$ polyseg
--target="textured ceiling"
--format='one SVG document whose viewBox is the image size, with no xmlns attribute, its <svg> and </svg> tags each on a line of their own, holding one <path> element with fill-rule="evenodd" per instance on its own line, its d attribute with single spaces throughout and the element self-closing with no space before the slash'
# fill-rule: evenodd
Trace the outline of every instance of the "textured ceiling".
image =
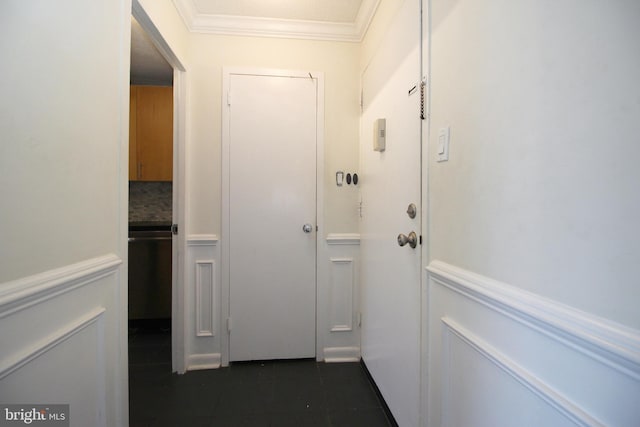
<svg viewBox="0 0 640 427">
<path fill-rule="evenodd" d="M 198 13 L 210 15 L 226 15 L 281 19 L 346 23 L 354 23 L 363 0 L 192 0 Z"/>
</svg>

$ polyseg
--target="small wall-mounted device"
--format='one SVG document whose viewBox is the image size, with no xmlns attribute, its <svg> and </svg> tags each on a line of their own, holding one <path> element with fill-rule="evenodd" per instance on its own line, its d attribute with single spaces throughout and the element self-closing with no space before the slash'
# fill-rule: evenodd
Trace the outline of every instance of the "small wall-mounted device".
<svg viewBox="0 0 640 427">
<path fill-rule="evenodd" d="M 339 186 L 343 186 L 344 176 L 344 172 L 342 171 L 337 171 L 336 174 L 336 185 Z"/>
<path fill-rule="evenodd" d="M 381 118 L 374 121 L 373 150 L 380 152 L 385 151 L 386 147 L 386 119 Z"/>
</svg>

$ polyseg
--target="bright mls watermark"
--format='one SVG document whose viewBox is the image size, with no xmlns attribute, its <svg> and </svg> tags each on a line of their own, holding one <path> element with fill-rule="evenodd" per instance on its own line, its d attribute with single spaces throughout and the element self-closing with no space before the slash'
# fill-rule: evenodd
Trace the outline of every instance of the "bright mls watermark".
<svg viewBox="0 0 640 427">
<path fill-rule="evenodd" d="M 0 404 L 0 427 L 25 425 L 42 426 L 69 427 L 69 419 L 70 413 L 68 404 L 43 405 L 39 405 Z"/>
</svg>

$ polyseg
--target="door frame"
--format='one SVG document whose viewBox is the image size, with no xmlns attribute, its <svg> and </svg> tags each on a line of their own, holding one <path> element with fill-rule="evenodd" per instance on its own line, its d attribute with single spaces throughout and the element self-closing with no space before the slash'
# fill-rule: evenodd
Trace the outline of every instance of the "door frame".
<svg viewBox="0 0 640 427">
<path fill-rule="evenodd" d="M 431 0 L 420 0 L 420 65 L 421 81 L 424 86 L 423 110 L 423 120 L 421 120 L 421 191 L 422 205 L 421 209 L 422 215 L 421 234 L 423 238 L 421 257 L 420 288 L 421 299 L 420 308 L 421 341 L 420 346 L 420 397 L 419 422 L 421 427 L 427 427 L 428 423 L 429 383 L 428 361 L 429 347 L 429 312 L 428 273 L 426 269 L 429 262 L 430 235 L 429 230 L 430 219 L 429 190 L 429 166 L 430 130 L 431 122 L 430 118 L 431 106 L 430 100 L 431 90 Z"/>
<path fill-rule="evenodd" d="M 221 340 L 222 366 L 228 366 L 230 355 L 230 331 L 229 327 L 230 307 L 230 222 L 230 142 L 229 131 L 230 112 L 228 101 L 231 75 L 246 75 L 309 78 L 315 79 L 317 83 L 316 148 L 316 222 L 317 230 L 315 234 L 316 244 L 316 270 L 315 274 L 316 290 L 316 359 L 320 350 L 318 343 L 318 338 L 320 334 L 318 330 L 318 269 L 321 265 L 319 256 L 323 253 L 320 236 L 324 234 L 324 76 L 323 72 L 245 67 L 223 67 L 222 97 L 222 201 L 221 257 L 221 319 L 226 327 L 226 333 L 221 333 Z"/>
<path fill-rule="evenodd" d="M 172 235 L 172 309 L 171 332 L 172 362 L 172 371 L 182 374 L 186 371 L 186 359 L 185 334 L 186 316 L 189 312 L 185 306 L 185 295 L 186 272 L 184 267 L 186 250 L 186 205 L 185 201 L 186 189 L 185 168 L 186 148 L 186 113 L 187 91 L 187 75 L 185 67 L 138 0 L 133 0 L 131 14 L 137 21 L 150 38 L 154 45 L 173 69 L 173 145 L 172 210 L 172 223 L 178 225 L 178 234 Z M 127 303 L 125 300 L 124 307 L 126 312 Z"/>
</svg>

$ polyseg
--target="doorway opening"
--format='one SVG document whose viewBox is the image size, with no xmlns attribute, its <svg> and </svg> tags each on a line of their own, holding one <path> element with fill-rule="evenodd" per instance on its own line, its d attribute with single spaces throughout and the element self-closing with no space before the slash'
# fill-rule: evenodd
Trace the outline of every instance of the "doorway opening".
<svg viewBox="0 0 640 427">
<path fill-rule="evenodd" d="M 138 1 L 134 0 L 132 4 L 130 91 L 129 192 L 129 303 L 128 308 L 130 365 L 146 355 L 152 355 L 165 365 L 168 372 L 185 373 L 184 356 L 183 261 L 180 257 L 184 252 L 184 196 L 185 82 L 185 70 L 182 64 Z M 136 347 L 140 342 L 147 343 L 154 342 L 154 349 Z"/>
</svg>

